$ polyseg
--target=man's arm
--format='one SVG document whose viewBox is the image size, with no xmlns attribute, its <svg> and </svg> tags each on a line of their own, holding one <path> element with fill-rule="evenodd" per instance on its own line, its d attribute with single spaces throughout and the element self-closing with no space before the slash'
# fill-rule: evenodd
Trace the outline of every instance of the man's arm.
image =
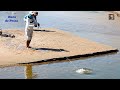
<svg viewBox="0 0 120 90">
<path fill-rule="evenodd" d="M 36 28 L 38 26 L 39 28 L 40 25 L 37 21 L 36 15 L 34 18 L 34 24 Z"/>
</svg>

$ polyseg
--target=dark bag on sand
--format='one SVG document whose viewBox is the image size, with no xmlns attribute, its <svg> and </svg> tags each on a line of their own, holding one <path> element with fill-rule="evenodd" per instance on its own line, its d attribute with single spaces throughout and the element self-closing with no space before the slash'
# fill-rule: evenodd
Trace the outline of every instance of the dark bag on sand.
<svg viewBox="0 0 120 90">
<path fill-rule="evenodd" d="M 2 30 L 0 28 L 0 35 L 2 35 Z"/>
</svg>

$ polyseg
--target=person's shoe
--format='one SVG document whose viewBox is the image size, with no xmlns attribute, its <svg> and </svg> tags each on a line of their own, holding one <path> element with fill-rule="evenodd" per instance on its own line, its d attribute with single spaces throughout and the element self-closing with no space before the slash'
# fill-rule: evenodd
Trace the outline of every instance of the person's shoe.
<svg viewBox="0 0 120 90">
<path fill-rule="evenodd" d="M 33 48 L 29 46 L 28 46 L 27 48 Z"/>
</svg>

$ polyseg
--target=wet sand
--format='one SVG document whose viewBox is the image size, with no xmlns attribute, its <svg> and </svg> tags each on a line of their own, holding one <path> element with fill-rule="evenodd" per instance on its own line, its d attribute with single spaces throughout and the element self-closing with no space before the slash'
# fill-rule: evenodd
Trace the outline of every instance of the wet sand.
<svg viewBox="0 0 120 90">
<path fill-rule="evenodd" d="M 114 50 L 116 51 L 117 49 L 110 46 L 106 45 L 96 42 L 83 38 L 79 37 L 67 32 L 60 30 L 52 28 L 41 28 L 43 29 L 36 30 L 34 31 L 33 38 L 30 45 L 32 47 L 31 49 L 27 49 L 25 46 L 25 41 L 24 30 L 3 30 L 3 33 L 6 33 L 15 35 L 15 38 L 5 37 L 1 37 L 0 35 L 0 66 L 4 66 L 16 64 L 21 63 L 25 63 L 41 61 L 46 61 L 52 59 L 59 58 L 57 59 L 61 58 L 80 55 L 82 56 L 83 55 L 91 54 L 91 55 L 98 52 L 104 52 Z"/>
</svg>

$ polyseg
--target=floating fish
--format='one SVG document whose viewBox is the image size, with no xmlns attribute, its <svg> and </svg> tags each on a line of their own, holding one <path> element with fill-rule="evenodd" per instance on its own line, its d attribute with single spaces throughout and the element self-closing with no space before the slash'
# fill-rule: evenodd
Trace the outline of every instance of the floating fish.
<svg viewBox="0 0 120 90">
<path fill-rule="evenodd" d="M 85 68 L 82 68 L 75 71 L 78 73 L 83 74 L 91 74 L 93 72 L 92 69 Z"/>
</svg>

